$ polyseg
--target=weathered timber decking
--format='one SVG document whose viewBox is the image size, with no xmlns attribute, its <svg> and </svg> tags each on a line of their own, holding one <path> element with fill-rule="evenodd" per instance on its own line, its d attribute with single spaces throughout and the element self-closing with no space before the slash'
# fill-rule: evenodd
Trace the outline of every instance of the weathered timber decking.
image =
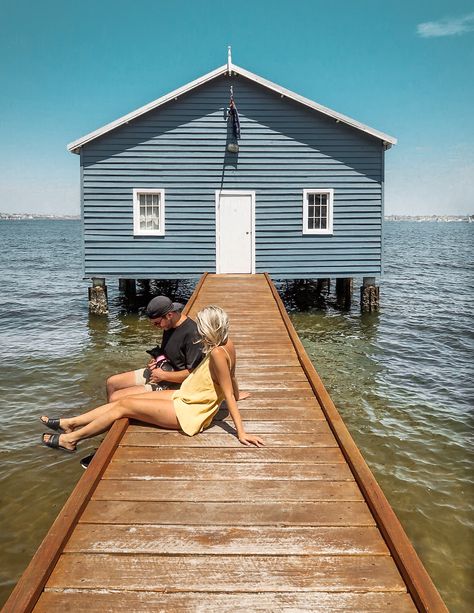
<svg viewBox="0 0 474 613">
<path fill-rule="evenodd" d="M 193 437 L 123 420 L 114 425 L 5 606 L 5 611 L 239 611 L 391 611 L 398 612 L 447 610 L 341 419 L 304 350 L 269 278 L 263 275 L 209 275 L 202 279 L 187 307 L 191 315 L 207 304 L 219 304 L 229 313 L 238 355 L 237 373 L 241 389 L 251 391 L 252 397 L 238 404 L 248 432 L 262 434 L 266 448 L 246 448 L 234 437 L 233 426 L 226 410 L 222 408 L 210 429 Z"/>
</svg>

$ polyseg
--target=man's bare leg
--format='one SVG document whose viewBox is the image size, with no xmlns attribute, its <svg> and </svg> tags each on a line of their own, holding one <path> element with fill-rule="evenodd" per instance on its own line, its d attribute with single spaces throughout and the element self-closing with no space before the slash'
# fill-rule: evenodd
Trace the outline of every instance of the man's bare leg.
<svg viewBox="0 0 474 613">
<path fill-rule="evenodd" d="M 137 384 L 135 371 L 127 371 L 129 372 L 120 373 L 109 377 L 106 382 L 107 396 L 108 401 L 111 401 L 113 394 L 118 391 L 126 388 L 135 387 Z"/>
<path fill-rule="evenodd" d="M 112 402 L 124 397 L 135 395 L 139 395 L 145 393 L 153 391 L 148 389 L 143 385 L 134 385 L 134 386 L 123 388 L 125 389 L 119 389 L 111 393 L 108 399 L 109 402 Z"/>
</svg>

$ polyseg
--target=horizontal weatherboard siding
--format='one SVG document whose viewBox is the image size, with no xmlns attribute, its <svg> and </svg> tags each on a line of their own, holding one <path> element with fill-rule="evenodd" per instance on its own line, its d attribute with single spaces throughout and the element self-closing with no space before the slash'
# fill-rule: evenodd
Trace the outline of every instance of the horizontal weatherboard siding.
<svg viewBox="0 0 474 613">
<path fill-rule="evenodd" d="M 377 275 L 381 272 L 383 149 L 381 141 L 270 91 L 242 77 L 219 77 L 213 81 L 84 145 L 81 151 L 85 275 L 139 278 L 174 278 L 197 277 L 204 271 L 215 272 L 215 190 L 250 190 L 256 193 L 255 239 L 256 243 L 256 272 L 266 271 L 278 278 L 333 276 Z M 165 236 L 133 236 L 133 189 L 165 189 L 166 213 Z M 333 235 L 302 235 L 303 189 L 334 189 Z M 226 153 L 229 127 L 224 119 L 232 83 L 240 117 L 242 134 L 238 155 Z"/>
</svg>

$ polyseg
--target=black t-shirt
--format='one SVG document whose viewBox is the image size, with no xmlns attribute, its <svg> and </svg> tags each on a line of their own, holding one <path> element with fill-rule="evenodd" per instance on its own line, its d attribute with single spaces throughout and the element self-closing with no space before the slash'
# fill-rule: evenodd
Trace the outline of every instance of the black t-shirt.
<svg viewBox="0 0 474 613">
<path fill-rule="evenodd" d="M 148 352 L 154 357 L 164 354 L 172 364 L 174 370 L 180 371 L 186 369 L 190 370 L 195 368 L 200 362 L 203 356 L 200 343 L 195 343 L 199 337 L 196 324 L 189 316 L 182 324 L 177 327 L 164 331 L 161 346 L 151 350 Z"/>
</svg>

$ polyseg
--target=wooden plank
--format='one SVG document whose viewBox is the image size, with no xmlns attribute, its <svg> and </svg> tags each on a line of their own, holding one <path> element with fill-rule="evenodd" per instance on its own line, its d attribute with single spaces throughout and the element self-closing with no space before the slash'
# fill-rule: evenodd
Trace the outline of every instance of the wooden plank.
<svg viewBox="0 0 474 613">
<path fill-rule="evenodd" d="M 201 447 L 243 447 L 235 435 L 218 429 L 212 432 L 208 431 L 190 438 L 183 433 L 156 429 L 151 431 L 135 432 L 127 432 L 124 436 L 121 445 L 142 446 L 174 446 Z M 320 434 L 316 433 L 299 434 L 265 434 L 265 447 L 338 447 L 332 433 L 328 432 Z"/>
<path fill-rule="evenodd" d="M 305 387 L 308 383 L 306 377 L 302 372 L 298 373 L 275 373 L 271 368 L 265 371 L 255 372 L 256 371 L 236 373 L 239 374 L 239 382 L 258 385 L 271 383 L 277 385 L 275 384 L 283 383 L 287 385 L 295 383 L 305 383 Z M 304 387 L 300 385 L 294 385 L 297 387 Z"/>
<path fill-rule="evenodd" d="M 301 391 L 306 391 L 306 396 L 310 398 L 313 396 L 311 389 L 307 381 L 291 381 L 283 379 L 275 380 L 260 380 L 243 378 L 242 383 L 248 391 L 254 390 L 259 392 L 264 391 L 278 392 L 278 398 L 282 398 L 289 397 L 282 394 L 286 391 L 296 392 L 301 395 Z M 294 397 L 293 393 L 290 397 Z"/>
<path fill-rule="evenodd" d="M 266 363 L 253 361 L 248 361 L 251 365 L 251 369 L 242 366 L 242 360 L 239 353 L 237 357 L 236 373 L 241 376 L 246 373 L 250 375 L 260 376 L 263 373 L 270 373 L 275 376 L 284 377 L 288 374 L 296 374 L 301 372 L 301 365 L 282 365 L 281 362 L 274 364 L 276 365 L 271 366 Z"/>
<path fill-rule="evenodd" d="M 281 406 L 286 400 L 295 399 L 301 399 L 312 400 L 314 397 L 303 382 L 288 382 L 284 381 L 276 382 L 269 381 L 264 383 L 247 380 L 243 380 L 238 382 L 240 388 L 250 393 L 252 398 L 259 399 L 274 399 Z"/>
<path fill-rule="evenodd" d="M 279 406 L 276 408 L 267 409 L 248 405 L 248 408 L 239 408 L 241 416 L 244 421 L 294 421 L 315 420 L 326 421 L 324 415 L 319 407 L 313 407 L 309 409 L 301 408 Z M 231 421 L 231 417 L 227 409 L 221 409 L 216 415 L 216 421 Z"/>
<path fill-rule="evenodd" d="M 376 527 L 284 527 L 248 526 L 244 527 L 232 526 L 174 526 L 79 524 L 64 549 L 68 553 L 104 553 L 174 555 L 178 554 L 195 555 L 349 555 L 389 555 L 388 548 Z"/>
<path fill-rule="evenodd" d="M 131 613 L 147 613 L 151 611 L 199 613 L 231 613 L 247 611 L 257 612 L 282 611 L 301 613 L 309 611 L 316 613 L 332 613 L 352 611 L 370 613 L 381 613 L 387 611 L 398 613 L 415 613 L 416 609 L 409 594 L 398 592 L 337 593 L 319 592 L 243 593 L 231 594 L 195 592 L 177 593 L 141 591 L 127 591 L 110 592 L 87 590 L 71 592 L 45 592 L 41 597 L 35 610 L 36 613 L 51 613 L 51 611 L 68 611 L 72 612 L 85 611 L 89 613 Z"/>
<path fill-rule="evenodd" d="M 133 524 L 213 525 L 218 526 L 232 525 L 247 526 L 287 524 L 313 526 L 374 526 L 375 522 L 364 502 L 287 502 L 283 505 L 279 502 L 232 502 L 226 503 L 202 502 L 108 501 L 91 500 L 81 518 L 81 523 L 110 524 Z"/>
<path fill-rule="evenodd" d="M 121 462 L 113 459 L 104 473 L 103 479 L 140 479 L 144 480 L 157 479 L 194 479 L 202 481 L 215 479 L 219 477 L 240 482 L 246 480 L 307 480 L 352 481 L 354 477 L 346 463 L 326 464 L 285 464 L 265 462 L 231 462 L 227 463 L 211 462 L 204 462 L 198 463 L 188 462 Z"/>
<path fill-rule="evenodd" d="M 92 496 L 93 500 L 159 501 L 198 501 L 211 502 L 274 501 L 283 504 L 289 501 L 364 501 L 359 489 L 354 481 L 300 481 L 296 482 L 272 480 L 256 480 L 239 482 L 237 488 L 235 482 L 221 479 L 206 482 L 204 486 L 201 482 L 181 480 L 153 480 L 149 481 L 137 480 L 133 481 L 121 479 L 116 480 L 102 479 Z"/>
<path fill-rule="evenodd" d="M 266 278 L 301 363 L 321 407 L 325 413 L 332 430 L 351 468 L 376 520 L 417 607 L 423 611 L 447 612 L 446 607 L 399 521 L 346 427 L 334 404 L 309 358 L 298 336 L 279 296 L 268 274 L 265 273 Z"/>
<path fill-rule="evenodd" d="M 338 448 L 318 448 L 309 452 L 304 448 L 268 448 L 242 447 L 233 449 L 223 448 L 194 448 L 180 447 L 174 448 L 152 447 L 126 447 L 120 446 L 114 454 L 114 461 L 141 462 L 192 462 L 196 463 L 209 462 L 217 463 L 242 462 L 253 463 L 257 461 L 269 463 L 267 462 L 301 464 L 324 464 L 345 463 L 345 459 Z"/>
<path fill-rule="evenodd" d="M 216 590 L 228 592 L 341 591 L 387 591 L 404 592 L 406 588 L 391 558 L 384 556 L 254 556 L 170 556 L 166 557 L 145 555 L 135 556 L 131 565 L 129 556 L 102 554 L 71 554 L 63 554 L 47 584 L 48 589 L 79 589 L 89 588 L 168 591 L 179 592 L 187 591 L 206 592 Z"/>
<path fill-rule="evenodd" d="M 303 420 L 291 420 L 277 421 L 273 420 L 259 421 L 255 419 L 247 423 L 246 429 L 249 433 L 270 434 L 286 434 L 290 435 L 301 434 L 330 434 L 330 429 L 326 420 L 311 419 Z M 215 419 L 210 426 L 202 434 L 206 435 L 215 434 L 223 432 L 234 434 L 235 430 L 232 422 Z M 130 433 L 150 433 L 158 436 L 167 432 L 157 426 L 143 424 L 136 422 L 130 429 Z"/>
<path fill-rule="evenodd" d="M 239 408 L 241 416 L 244 421 L 290 421 L 294 422 L 297 421 L 318 420 L 325 423 L 326 419 L 320 408 L 316 406 L 305 408 L 281 406 L 268 408 L 245 402 L 245 410 L 242 403 Z M 232 422 L 229 412 L 226 408 L 221 408 L 215 416 L 216 421 L 228 421 Z M 147 425 L 142 422 L 132 421 L 132 425 L 138 427 L 132 431 L 149 431 Z"/>
<path fill-rule="evenodd" d="M 313 398 L 313 392 L 307 389 L 299 389 L 295 388 L 279 389 L 270 388 L 266 389 L 259 389 L 251 384 L 245 385 L 245 390 L 251 393 L 253 398 L 258 398 L 273 399 L 283 405 L 288 399 L 302 399 L 309 400 Z"/>
<path fill-rule="evenodd" d="M 318 413 L 320 409 L 319 404 L 315 398 L 305 399 L 286 399 L 284 403 L 281 403 L 274 399 L 262 398 L 256 398 L 251 396 L 239 402 L 239 410 L 259 409 L 269 409 L 277 411 L 283 411 L 287 409 L 294 409 L 303 411 L 307 411 L 310 416 L 315 409 Z M 222 404 L 222 409 L 226 409 L 225 400 Z M 276 414 L 276 418 L 280 418 L 281 413 Z"/>
</svg>

